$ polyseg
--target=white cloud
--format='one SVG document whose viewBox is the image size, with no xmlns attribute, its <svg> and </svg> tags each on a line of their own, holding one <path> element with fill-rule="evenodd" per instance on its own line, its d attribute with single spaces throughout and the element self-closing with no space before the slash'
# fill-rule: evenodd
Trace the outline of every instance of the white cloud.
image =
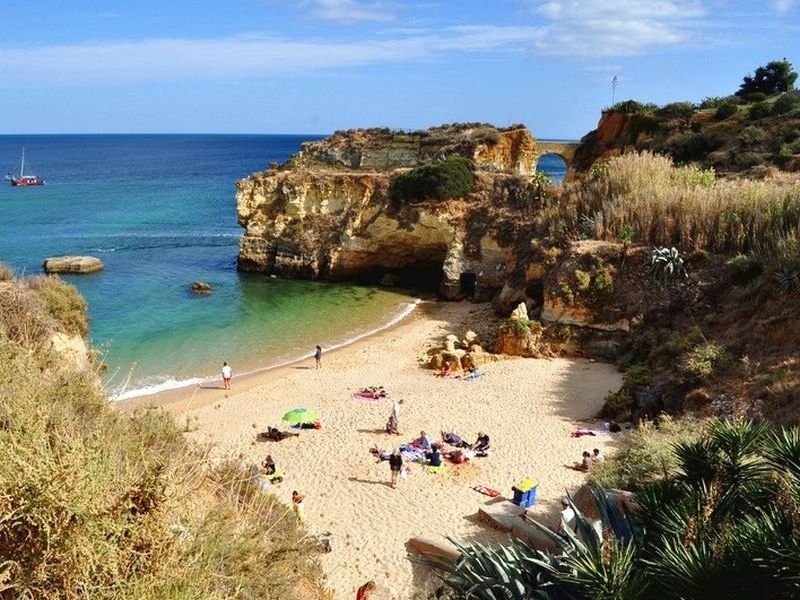
<svg viewBox="0 0 800 600">
<path fill-rule="evenodd" d="M 545 24 L 537 33 L 534 40 L 534 48 L 545 54 L 597 57 L 626 56 L 641 54 L 652 48 L 663 46 L 675 46 L 691 39 L 691 24 L 706 13 L 698 0 L 550 0 L 545 2 L 537 1 L 530 2 L 534 13 L 545 20 Z"/>
<path fill-rule="evenodd" d="M 355 0 L 307 0 L 303 3 L 312 7 L 312 15 L 320 19 L 344 23 L 351 23 L 363 21 L 388 21 L 393 19 L 393 15 L 388 6 L 382 2 L 366 2 Z"/>
<path fill-rule="evenodd" d="M 794 0 L 773 0 L 772 5 L 775 11 L 782 14 L 786 13 L 792 10 L 794 4 Z"/>
<path fill-rule="evenodd" d="M 530 27 L 473 26 L 453 28 L 404 36 L 347 42 L 332 42 L 313 40 L 291 40 L 286 38 L 255 35 L 218 39 L 148 39 L 136 41 L 102 41 L 69 45 L 0 46 L 0 87 L 43 82 L 54 85 L 110 84 L 147 81 L 206 80 L 251 80 L 278 75 L 291 75 L 330 69 L 365 66 L 386 63 L 407 63 L 436 60 L 455 54 L 522 51 L 529 46 L 537 29 Z"/>
</svg>

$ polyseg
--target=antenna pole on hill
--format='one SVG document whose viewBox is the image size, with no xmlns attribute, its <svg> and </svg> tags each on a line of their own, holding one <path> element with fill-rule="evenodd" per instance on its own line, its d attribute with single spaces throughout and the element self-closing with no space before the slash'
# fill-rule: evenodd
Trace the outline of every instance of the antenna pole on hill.
<svg viewBox="0 0 800 600">
<path fill-rule="evenodd" d="M 612 89 L 612 107 L 615 103 L 615 96 L 616 90 L 618 83 L 618 77 L 615 75 L 612 79 L 611 83 Z"/>
</svg>

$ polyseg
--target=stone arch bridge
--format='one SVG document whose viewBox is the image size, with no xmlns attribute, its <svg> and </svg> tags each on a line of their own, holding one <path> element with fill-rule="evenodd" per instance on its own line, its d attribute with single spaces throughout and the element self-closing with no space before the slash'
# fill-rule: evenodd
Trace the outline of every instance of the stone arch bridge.
<svg viewBox="0 0 800 600">
<path fill-rule="evenodd" d="M 573 161 L 575 152 L 579 145 L 577 142 L 536 140 L 537 163 L 540 157 L 546 154 L 553 154 L 562 158 L 566 164 L 567 170 L 567 178 L 571 178 L 574 174 L 574 170 Z"/>
</svg>

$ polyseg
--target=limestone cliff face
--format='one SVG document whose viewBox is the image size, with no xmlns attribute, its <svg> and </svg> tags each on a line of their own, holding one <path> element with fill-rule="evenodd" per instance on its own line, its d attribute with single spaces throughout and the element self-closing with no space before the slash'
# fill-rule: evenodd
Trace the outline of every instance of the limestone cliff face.
<svg viewBox="0 0 800 600">
<path fill-rule="evenodd" d="M 301 151 L 284 164 L 237 182 L 237 208 L 239 224 L 245 228 L 238 259 L 239 270 L 264 272 L 289 277 L 335 279 L 359 279 L 436 286 L 449 298 L 472 294 L 482 287 L 491 290 L 502 286 L 504 270 L 511 251 L 500 243 L 490 227 L 476 236 L 469 224 L 482 220 L 482 205 L 492 200 L 486 195 L 504 180 L 533 173 L 537 162 L 536 143 L 528 130 L 520 127 L 499 130 L 488 126 L 461 125 L 404 134 L 383 129 L 338 132 L 326 140 L 304 144 Z M 416 202 L 411 205 L 397 205 L 389 195 L 390 177 L 394 172 L 427 163 L 454 153 L 468 157 L 477 165 L 476 190 L 470 197 L 440 202 Z"/>
</svg>

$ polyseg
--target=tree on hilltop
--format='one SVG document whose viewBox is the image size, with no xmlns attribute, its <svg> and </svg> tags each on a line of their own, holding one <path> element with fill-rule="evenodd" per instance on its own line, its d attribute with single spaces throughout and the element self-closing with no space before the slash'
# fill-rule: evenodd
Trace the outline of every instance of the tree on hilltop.
<svg viewBox="0 0 800 600">
<path fill-rule="evenodd" d="M 794 71 L 790 62 L 785 59 L 778 61 L 771 61 L 767 65 L 759 67 L 755 70 L 754 76 L 745 76 L 739 90 L 735 95 L 743 97 L 753 93 L 761 92 L 767 95 L 772 95 L 784 92 L 791 91 L 798 76 L 798 73 Z"/>
</svg>

